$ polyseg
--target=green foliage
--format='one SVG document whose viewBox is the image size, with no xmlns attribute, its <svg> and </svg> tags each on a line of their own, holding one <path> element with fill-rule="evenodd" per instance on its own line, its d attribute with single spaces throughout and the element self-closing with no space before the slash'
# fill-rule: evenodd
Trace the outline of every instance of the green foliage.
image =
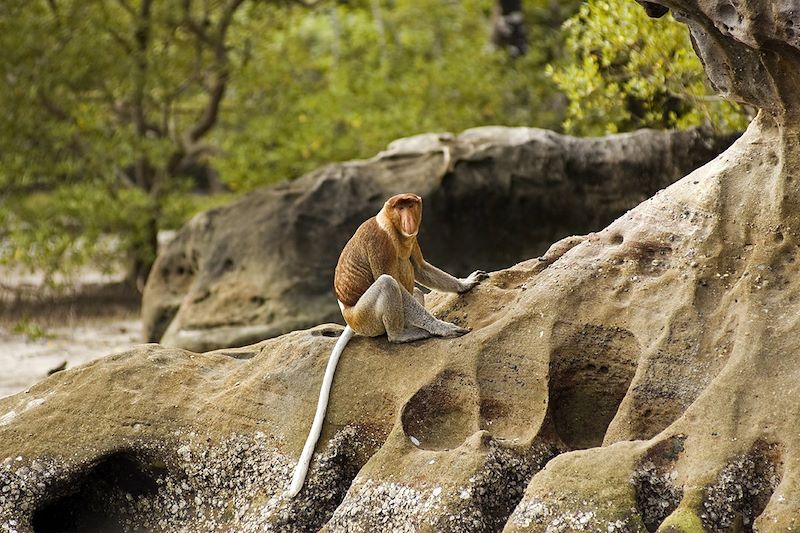
<svg viewBox="0 0 800 533">
<path fill-rule="evenodd" d="M 47 281 L 52 284 L 56 273 L 68 275 L 84 264 L 93 264 L 105 271 L 127 266 L 124 262 L 129 258 L 119 250 L 141 250 L 149 238 L 146 218 L 141 215 L 148 211 L 150 199 L 143 191 L 133 188 L 124 188 L 114 192 L 90 183 L 76 183 L 58 186 L 48 191 L 15 196 L 14 204 L 4 211 L 3 225 L 6 229 L 0 256 L 6 262 L 32 269 L 43 269 Z"/>
<path fill-rule="evenodd" d="M 183 222 L 159 216 L 162 211 L 187 217 L 193 201 L 175 201 L 176 194 L 185 192 L 184 182 L 192 169 L 204 165 L 209 148 L 201 142 L 205 132 L 195 132 L 209 113 L 216 83 L 237 65 L 226 54 L 225 11 L 233 1 L 206 3 L 139 0 L 111 2 L 85 2 L 78 0 L 5 0 L 0 5 L 0 45 L 5 52 L 0 57 L 0 79 L 7 85 L 0 93 L 0 107 L 6 119 L 0 130 L 0 188 L 0 263 L 15 263 L 43 270 L 50 280 L 55 272 L 66 274 L 89 261 L 106 270 L 122 263 L 143 275 L 155 257 L 155 230 Z"/>
<path fill-rule="evenodd" d="M 489 124 L 535 126 L 558 129 L 562 123 L 573 133 L 592 134 L 650 127 L 681 127 L 708 121 L 721 129 L 739 129 L 746 119 L 729 105 L 710 95 L 682 25 L 647 20 L 642 9 L 630 0 L 589 1 L 561 32 L 562 22 L 577 11 L 581 1 L 529 0 L 525 3 L 530 51 L 516 60 L 488 45 L 494 0 L 360 0 L 322 3 L 313 10 L 292 2 L 219 0 L 212 1 L 118 0 L 109 2 L 4 0 L 0 4 L 0 81 L 0 109 L 6 119 L 0 129 L 0 260 L 63 275 L 88 262 L 106 270 L 119 265 L 145 267 L 154 260 L 155 230 L 178 227 L 199 210 L 224 203 L 240 192 L 299 175 L 329 162 L 372 156 L 396 138 L 432 131 L 454 131 Z M 203 176 L 216 176 L 232 192 L 209 197 L 196 193 Z"/>
<path fill-rule="evenodd" d="M 578 1 L 530 0 L 527 4 L 531 52 L 515 61 L 488 46 L 493 0 L 364 0 L 324 3 L 312 10 L 289 2 L 219 0 L 215 2 L 147 0 L 88 2 L 80 0 L 4 0 L 0 5 L 0 81 L 0 108 L 6 119 L 0 130 L 0 260 L 63 275 L 88 262 L 107 269 L 121 264 L 146 266 L 154 259 L 154 230 L 179 226 L 197 211 L 230 199 L 230 194 L 209 199 L 195 194 L 197 171 L 212 169 L 235 192 L 294 177 L 329 162 L 371 156 L 395 138 L 427 131 L 456 131 L 487 124 L 559 126 L 562 109 L 553 81 L 544 75 L 544 66 L 560 55 L 560 25 L 577 7 Z M 211 110 L 215 84 L 222 79 L 226 84 L 209 129 L 194 135 Z M 235 5 L 227 26 L 225 12 Z"/>
<path fill-rule="evenodd" d="M 248 57 L 234 79 L 239 90 L 230 99 L 229 130 L 218 130 L 224 154 L 214 161 L 225 181 L 235 190 L 243 190 L 274 181 L 294 177 L 329 162 L 372 156 L 396 138 L 431 131 L 456 131 L 487 124 L 557 126 L 561 119 L 554 85 L 543 73 L 544 65 L 558 53 L 559 27 L 570 4 L 574 11 L 578 2 L 531 1 L 530 25 L 536 44 L 526 57 L 516 60 L 488 46 L 492 0 L 467 0 L 456 2 L 399 0 L 329 5 L 313 12 L 299 7 L 281 10 L 269 4 L 250 4 L 242 35 L 262 37 L 246 41 Z"/>
<path fill-rule="evenodd" d="M 33 341 L 53 338 L 53 335 L 46 330 L 43 326 L 32 320 L 26 318 L 19 321 L 12 327 L 12 332 L 26 336 L 29 340 Z"/>
<path fill-rule="evenodd" d="M 716 96 L 709 87 L 701 64 L 694 52 L 685 25 L 675 22 L 670 15 L 658 20 L 650 19 L 639 5 L 629 0 L 589 0 L 565 25 L 567 54 L 564 60 L 549 68 L 549 73 L 569 100 L 564 128 L 569 132 L 584 135 L 599 135 L 648 127 L 665 129 L 707 124 L 724 131 L 743 130 L 749 119 L 738 107 Z"/>
</svg>

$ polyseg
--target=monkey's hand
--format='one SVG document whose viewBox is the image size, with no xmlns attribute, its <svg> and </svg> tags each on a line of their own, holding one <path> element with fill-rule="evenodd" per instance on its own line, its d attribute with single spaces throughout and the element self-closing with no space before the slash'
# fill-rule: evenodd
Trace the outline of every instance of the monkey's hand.
<svg viewBox="0 0 800 533">
<path fill-rule="evenodd" d="M 461 293 L 467 292 L 473 288 L 477 285 L 483 280 L 487 279 L 489 276 L 485 271 L 479 270 L 474 271 L 476 272 L 471 273 L 468 277 L 459 279 L 460 284 L 461 286 L 458 292 Z"/>
</svg>

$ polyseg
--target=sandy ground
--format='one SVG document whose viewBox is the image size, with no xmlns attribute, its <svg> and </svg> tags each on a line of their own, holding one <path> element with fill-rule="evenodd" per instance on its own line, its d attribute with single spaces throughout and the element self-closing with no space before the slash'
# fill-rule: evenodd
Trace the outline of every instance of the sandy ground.
<svg viewBox="0 0 800 533">
<path fill-rule="evenodd" d="M 67 368 L 72 368 L 97 358 L 124 350 L 142 341 L 142 330 L 139 314 L 138 294 L 128 288 L 121 288 L 118 276 L 108 276 L 88 271 L 70 290 L 54 293 L 44 289 L 39 276 L 0 269 L 0 397 L 23 391 L 36 382 L 47 377 L 48 372 L 65 364 Z"/>
<path fill-rule="evenodd" d="M 25 335 L 9 331 L 6 327 L 0 326 L 0 398 L 22 391 L 38 381 L 47 377 L 49 371 L 65 363 L 67 368 L 72 368 L 97 358 L 124 350 L 133 345 L 141 342 L 141 324 L 138 318 L 86 322 L 68 326 L 46 328 L 47 338 L 32 339 Z"/>
</svg>

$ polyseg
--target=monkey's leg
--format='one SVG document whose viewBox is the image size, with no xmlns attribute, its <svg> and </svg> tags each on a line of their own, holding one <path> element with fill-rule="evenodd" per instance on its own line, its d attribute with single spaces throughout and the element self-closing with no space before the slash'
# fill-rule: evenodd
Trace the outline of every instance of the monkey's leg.
<svg viewBox="0 0 800 533">
<path fill-rule="evenodd" d="M 401 343 L 419 340 L 431 337 L 431 331 L 406 323 L 404 308 L 404 294 L 410 297 L 394 278 L 385 274 L 380 276 L 358 301 L 354 309 L 359 321 L 375 325 L 382 325 L 390 342 Z"/>
<path fill-rule="evenodd" d="M 404 320 L 406 327 L 412 326 L 426 331 L 436 336 L 449 337 L 458 336 L 469 332 L 469 330 L 448 322 L 440 320 L 429 313 L 424 307 L 424 294 L 419 289 L 415 288 L 413 296 L 401 286 L 397 284 L 400 289 L 403 299 Z"/>
<path fill-rule="evenodd" d="M 407 325 L 406 326 L 402 333 L 396 336 L 392 339 L 390 338 L 391 342 L 401 343 L 408 342 L 429 338 L 433 335 L 426 330 L 415 326 Z M 415 286 L 413 294 L 413 298 L 424 308 L 425 293 Z"/>
<path fill-rule="evenodd" d="M 415 287 L 414 290 L 413 294 L 414 298 L 418 301 L 420 305 L 424 308 L 425 304 L 425 293 L 417 287 Z"/>
<path fill-rule="evenodd" d="M 431 333 L 423 329 L 412 326 L 408 326 L 401 333 L 390 337 L 387 331 L 387 337 L 389 337 L 389 341 L 395 343 L 402 343 L 425 339 L 432 337 Z"/>
<path fill-rule="evenodd" d="M 401 286 L 395 279 L 388 275 L 381 275 L 360 298 L 356 305 L 346 311 L 347 322 L 360 334 L 368 336 L 376 336 L 385 332 L 390 342 L 407 342 L 427 338 L 432 335 L 443 336 L 455 336 L 463 334 L 469 331 L 452 324 L 437 319 L 426 311 L 419 301 Z"/>
<path fill-rule="evenodd" d="M 428 338 L 433 334 L 426 330 L 415 326 L 408 325 L 404 331 L 400 336 L 401 340 L 397 340 L 394 342 L 406 342 L 421 339 Z M 422 306 L 425 313 L 430 314 L 424 309 L 425 303 L 425 293 L 417 287 L 414 287 L 413 298 Z M 449 324 L 451 323 L 444 322 L 444 324 Z"/>
</svg>

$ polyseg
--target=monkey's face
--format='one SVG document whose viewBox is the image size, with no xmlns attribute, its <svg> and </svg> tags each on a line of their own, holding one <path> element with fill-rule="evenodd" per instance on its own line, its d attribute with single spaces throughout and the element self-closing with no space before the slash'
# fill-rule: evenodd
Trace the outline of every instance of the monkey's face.
<svg viewBox="0 0 800 533">
<path fill-rule="evenodd" d="M 412 237 L 417 235 L 421 223 L 422 213 L 422 199 L 418 196 L 412 193 L 404 193 L 392 197 L 386 202 L 385 207 L 390 220 L 399 233 L 405 237 Z"/>
</svg>

